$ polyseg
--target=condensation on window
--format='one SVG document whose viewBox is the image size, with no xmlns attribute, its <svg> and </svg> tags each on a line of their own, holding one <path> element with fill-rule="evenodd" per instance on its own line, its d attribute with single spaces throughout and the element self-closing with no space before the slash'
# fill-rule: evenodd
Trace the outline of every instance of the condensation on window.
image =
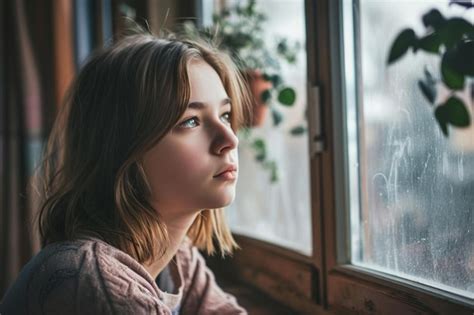
<svg viewBox="0 0 474 315">
<path fill-rule="evenodd" d="M 412 27 L 419 36 L 425 31 L 420 17 L 434 7 L 447 16 L 462 16 L 474 23 L 474 8 L 469 11 L 457 6 L 448 6 L 448 1 L 388 1 L 360 0 L 358 9 L 360 34 L 360 45 L 354 45 L 352 22 L 344 25 L 346 92 L 348 155 L 350 179 L 348 183 L 351 193 L 351 243 L 352 263 L 408 279 L 474 299 L 474 124 L 464 129 L 451 129 L 449 138 L 444 137 L 434 117 L 433 109 L 418 90 L 417 81 L 422 78 L 425 66 L 439 78 L 439 57 L 420 52 L 415 55 L 411 51 L 395 64 L 387 67 L 386 62 L 391 43 L 403 28 Z M 473 83 L 472 78 L 464 91 L 458 94 L 468 106 L 472 118 L 473 96 Z M 353 0 L 343 1 L 343 15 L 350 21 L 353 17 Z M 439 103 L 451 95 L 440 83 L 437 98 Z M 351 51 L 351 47 L 360 47 L 360 51 Z M 360 98 L 355 100 L 357 85 Z M 360 69 L 360 73 L 354 74 L 354 69 Z M 356 85 L 356 78 L 362 79 Z"/>
</svg>

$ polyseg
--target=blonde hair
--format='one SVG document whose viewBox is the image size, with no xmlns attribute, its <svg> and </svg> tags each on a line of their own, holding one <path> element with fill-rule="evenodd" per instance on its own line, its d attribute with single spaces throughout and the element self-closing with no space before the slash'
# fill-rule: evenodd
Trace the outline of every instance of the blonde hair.
<svg viewBox="0 0 474 315">
<path fill-rule="evenodd" d="M 125 37 L 112 46 L 95 53 L 82 68 L 69 90 L 63 106 L 55 121 L 38 175 L 43 180 L 42 191 L 43 198 L 38 217 L 42 246 L 57 241 L 74 239 L 86 235 L 98 237 L 129 254 L 142 264 L 166 253 L 166 245 L 169 241 L 166 228 L 155 209 L 149 203 L 150 190 L 140 160 L 144 153 L 166 135 L 186 110 L 190 95 L 190 87 L 187 68 L 191 60 L 200 59 L 208 63 L 218 74 L 233 104 L 231 126 L 235 132 L 250 121 L 250 98 L 246 81 L 228 55 L 218 50 L 212 43 L 201 40 L 178 39 L 172 34 L 165 38 L 158 38 L 148 34 L 140 34 Z M 222 255 L 232 252 L 237 246 L 225 221 L 223 209 L 206 209 L 199 214 L 187 233 L 195 245 L 211 254 L 216 251 L 214 239 Z"/>
</svg>

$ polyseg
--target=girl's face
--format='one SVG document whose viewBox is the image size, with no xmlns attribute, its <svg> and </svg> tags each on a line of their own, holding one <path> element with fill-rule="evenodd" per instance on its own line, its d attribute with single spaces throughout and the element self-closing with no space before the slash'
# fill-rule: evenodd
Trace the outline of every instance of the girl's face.
<svg viewBox="0 0 474 315">
<path fill-rule="evenodd" d="M 229 205 L 234 199 L 238 171 L 218 177 L 215 176 L 231 166 L 238 167 L 238 156 L 237 152 L 238 140 L 230 125 L 231 107 L 230 100 L 217 73 L 210 65 L 203 61 L 192 61 L 188 67 L 188 73 L 191 91 L 189 104 L 186 111 L 175 126 L 149 151 L 145 155 L 143 161 L 144 169 L 152 191 L 151 201 L 156 210 L 165 218 L 171 216 L 194 213 L 200 210 L 219 208 Z"/>
</svg>

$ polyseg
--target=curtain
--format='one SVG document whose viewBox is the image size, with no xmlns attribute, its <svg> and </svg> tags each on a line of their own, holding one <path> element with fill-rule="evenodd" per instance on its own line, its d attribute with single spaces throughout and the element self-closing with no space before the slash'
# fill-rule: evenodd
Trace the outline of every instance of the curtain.
<svg viewBox="0 0 474 315">
<path fill-rule="evenodd" d="M 0 41 L 0 175 L 1 181 L 0 206 L 0 297 L 2 297 L 26 262 L 39 250 L 39 239 L 33 220 L 35 215 L 37 202 L 32 191 L 29 181 L 39 157 L 44 136 L 45 113 L 51 112 L 43 106 L 49 95 L 41 92 L 48 83 L 42 83 L 47 77 L 41 78 L 41 72 L 47 71 L 48 63 L 44 62 L 40 70 L 38 59 L 44 52 L 47 42 L 43 41 L 41 47 L 34 43 L 32 29 L 37 33 L 45 31 L 47 16 L 41 14 L 45 7 L 43 1 L 36 2 L 35 7 L 25 7 L 25 0 L 16 1 L 0 1 L 1 22 L 0 31 L 2 37 Z M 36 44 L 42 40 L 41 36 L 36 39 Z M 36 18 L 28 18 L 32 13 Z"/>
</svg>

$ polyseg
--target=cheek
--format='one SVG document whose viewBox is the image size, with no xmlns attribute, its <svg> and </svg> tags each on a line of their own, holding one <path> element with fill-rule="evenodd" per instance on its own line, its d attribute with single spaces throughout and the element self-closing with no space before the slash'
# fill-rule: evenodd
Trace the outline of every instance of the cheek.
<svg viewBox="0 0 474 315">
<path fill-rule="evenodd" d="M 189 142 L 177 143 L 169 150 L 168 161 L 164 164 L 168 164 L 167 168 L 174 171 L 175 174 L 180 174 L 182 179 L 201 178 L 206 175 L 205 173 L 210 171 L 208 162 L 209 156 L 206 151 L 205 146 L 197 141 L 187 141 Z"/>
<path fill-rule="evenodd" d="M 204 176 L 212 176 L 212 174 L 206 174 L 211 171 L 207 161 L 206 163 L 207 155 L 203 152 L 203 148 L 199 143 L 178 143 L 168 144 L 164 143 L 163 145 L 154 149 L 147 154 L 145 160 L 145 171 L 152 187 L 157 190 L 163 190 L 164 184 L 170 188 L 177 185 L 187 185 L 187 183 L 194 185 L 196 180 L 203 179 Z"/>
<path fill-rule="evenodd" d="M 168 169 L 173 171 L 179 178 L 174 179 L 181 182 L 193 181 L 193 179 L 199 179 L 206 175 L 206 171 L 210 170 L 205 168 L 207 164 L 205 160 L 205 156 L 201 153 L 197 153 L 196 151 L 189 152 L 188 150 L 185 150 L 178 152 L 179 154 L 174 155 Z"/>
</svg>

